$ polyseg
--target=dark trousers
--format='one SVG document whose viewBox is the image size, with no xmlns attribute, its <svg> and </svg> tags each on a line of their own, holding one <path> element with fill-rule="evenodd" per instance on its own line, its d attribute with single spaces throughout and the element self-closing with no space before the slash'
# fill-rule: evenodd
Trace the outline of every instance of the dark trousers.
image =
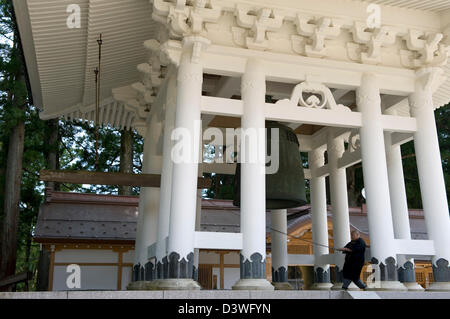
<svg viewBox="0 0 450 319">
<path fill-rule="evenodd" d="M 358 281 L 352 281 L 361 289 L 365 289 L 367 287 L 361 280 L 361 279 L 356 280 Z M 351 284 L 352 280 L 344 278 L 343 279 L 343 289 L 347 289 L 350 284 Z"/>
</svg>

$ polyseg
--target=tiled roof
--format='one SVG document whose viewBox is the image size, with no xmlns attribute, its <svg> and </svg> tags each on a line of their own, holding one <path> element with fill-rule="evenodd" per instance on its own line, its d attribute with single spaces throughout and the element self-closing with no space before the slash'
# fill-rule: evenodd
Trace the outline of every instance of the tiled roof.
<svg viewBox="0 0 450 319">
<path fill-rule="evenodd" d="M 107 241 L 134 242 L 136 234 L 136 225 L 138 210 L 138 197 L 55 192 L 48 192 L 45 203 L 41 207 L 34 235 L 35 240 L 39 242 L 48 241 Z M 203 199 L 202 204 L 201 231 L 222 232 L 240 232 L 240 215 L 239 208 L 233 206 L 232 201 Z M 288 231 L 292 232 L 300 226 L 311 223 L 310 205 L 300 207 L 288 210 Z M 426 239 L 426 229 L 422 210 L 410 210 L 410 217 L 412 239 Z M 366 213 L 359 208 L 350 208 L 350 222 L 352 226 L 360 230 L 363 234 L 368 235 L 368 221 Z M 270 214 L 266 214 L 267 233 L 270 233 Z M 331 207 L 328 216 L 331 220 Z"/>
</svg>

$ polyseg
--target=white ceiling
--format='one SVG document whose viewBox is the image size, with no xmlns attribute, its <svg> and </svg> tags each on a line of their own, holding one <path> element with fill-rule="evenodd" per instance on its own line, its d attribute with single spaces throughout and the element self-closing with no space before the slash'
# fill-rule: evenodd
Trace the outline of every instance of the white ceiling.
<svg viewBox="0 0 450 319">
<path fill-rule="evenodd" d="M 137 65 L 146 62 L 148 58 L 143 45 L 144 41 L 157 37 L 158 24 L 151 19 L 152 7 L 150 0 L 14 0 L 26 58 L 35 104 L 43 109 L 43 118 L 55 117 L 77 107 L 92 105 L 95 96 L 94 69 L 97 65 L 98 51 L 97 39 L 99 34 L 103 32 L 103 56 L 102 99 L 111 98 L 112 89 L 129 85 L 140 80 L 136 69 Z M 359 0 L 363 2 L 391 5 L 407 8 L 435 11 L 450 9 L 450 0 Z M 69 4 L 78 4 L 81 9 L 81 29 L 68 29 L 66 22 L 68 14 L 66 10 Z M 448 102 L 450 91 L 450 78 L 435 95 L 435 106 L 439 107 Z M 446 74 L 450 75 L 450 64 L 445 67 Z"/>
</svg>

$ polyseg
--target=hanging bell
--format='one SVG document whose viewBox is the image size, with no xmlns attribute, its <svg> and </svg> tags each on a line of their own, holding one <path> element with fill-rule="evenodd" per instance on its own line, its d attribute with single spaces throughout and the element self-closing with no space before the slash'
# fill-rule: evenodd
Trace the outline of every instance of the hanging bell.
<svg viewBox="0 0 450 319">
<path fill-rule="evenodd" d="M 292 129 L 277 122 L 271 121 L 266 121 L 267 135 L 267 154 L 271 154 L 271 128 L 279 128 L 279 168 L 275 174 L 266 174 L 266 209 L 270 210 L 275 209 L 284 209 L 302 206 L 306 203 L 305 180 L 298 140 L 296 135 Z M 234 206 L 240 206 L 240 163 L 238 163 L 236 169 L 234 184 Z M 267 168 L 271 163 L 266 163 Z"/>
</svg>

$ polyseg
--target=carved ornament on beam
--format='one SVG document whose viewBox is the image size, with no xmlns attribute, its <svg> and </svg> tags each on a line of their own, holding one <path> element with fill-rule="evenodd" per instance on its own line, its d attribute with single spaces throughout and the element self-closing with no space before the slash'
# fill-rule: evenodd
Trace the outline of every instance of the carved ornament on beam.
<svg viewBox="0 0 450 319">
<path fill-rule="evenodd" d="M 279 10 L 266 8 L 260 8 L 255 11 L 252 7 L 238 4 L 236 8 L 236 20 L 239 27 L 249 30 L 248 35 L 245 39 L 245 45 L 250 49 L 263 50 L 268 49 L 269 46 L 266 33 L 269 31 L 277 31 L 282 27 L 284 18 L 283 12 Z"/>
<path fill-rule="evenodd" d="M 206 35 L 204 23 L 216 23 L 222 14 L 222 9 L 220 5 L 220 1 L 212 0 L 176 0 L 175 2 L 171 2 L 164 0 L 153 0 L 153 10 L 152 17 L 153 19 L 169 26 L 170 34 L 175 37 L 179 38 L 184 36 L 195 35 Z"/>
<path fill-rule="evenodd" d="M 298 106 L 310 108 L 325 109 L 336 110 L 340 111 L 351 112 L 351 109 L 341 104 L 337 104 L 332 93 L 330 89 L 321 83 L 306 81 L 299 84 L 295 87 L 293 91 L 290 99 L 280 100 L 274 104 L 281 107 L 296 107 Z M 306 101 L 304 98 L 304 94 L 310 94 Z"/>
<path fill-rule="evenodd" d="M 334 19 L 327 17 L 322 17 L 315 19 L 309 16 L 298 13 L 294 22 L 297 28 L 298 34 L 309 39 L 308 41 L 301 41 L 299 37 L 292 38 L 293 40 L 299 42 L 299 41 L 303 42 L 304 47 L 304 51 L 307 56 L 320 58 L 326 56 L 327 52 L 324 40 L 336 38 L 340 35 L 342 23 L 338 19 Z"/>
<path fill-rule="evenodd" d="M 406 67 L 411 68 L 417 68 L 429 66 L 441 66 L 446 64 L 448 60 L 448 56 L 450 53 L 450 46 L 445 45 L 442 41 L 445 36 L 441 33 L 427 33 L 417 30 L 409 30 L 408 34 L 404 38 L 408 50 L 403 50 L 400 52 L 402 64 Z"/>
<path fill-rule="evenodd" d="M 385 26 L 368 31 L 366 25 L 361 22 L 355 22 L 353 26 L 350 30 L 353 36 L 353 41 L 357 44 L 348 43 L 347 50 L 351 51 L 353 52 L 349 52 L 349 57 L 353 60 L 358 60 L 363 63 L 370 64 L 381 64 L 381 48 L 390 46 L 395 44 L 396 40 L 397 32 L 395 29 Z M 364 45 L 366 49 L 363 48 L 359 45 Z"/>
</svg>

